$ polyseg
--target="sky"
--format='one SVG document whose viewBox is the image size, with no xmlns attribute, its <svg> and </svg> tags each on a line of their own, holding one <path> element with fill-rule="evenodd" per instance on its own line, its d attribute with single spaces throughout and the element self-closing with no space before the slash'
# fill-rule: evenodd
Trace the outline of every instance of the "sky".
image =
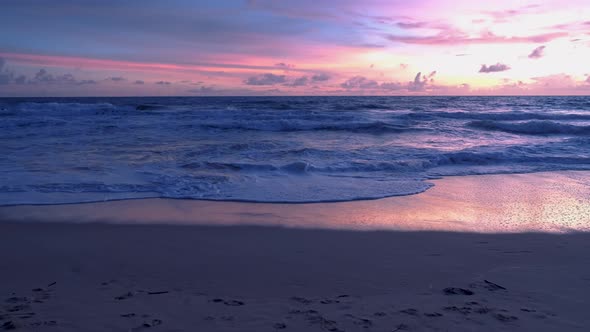
<svg viewBox="0 0 590 332">
<path fill-rule="evenodd" d="M 268 0 L 140 0 L 119 1 L 115 0 L 2 0 L 0 14 L 0 96 L 201 96 L 250 95 L 590 95 L 590 0 L 535 1 L 495 0 L 404 0 L 304 0 L 290 1 Z"/>
</svg>

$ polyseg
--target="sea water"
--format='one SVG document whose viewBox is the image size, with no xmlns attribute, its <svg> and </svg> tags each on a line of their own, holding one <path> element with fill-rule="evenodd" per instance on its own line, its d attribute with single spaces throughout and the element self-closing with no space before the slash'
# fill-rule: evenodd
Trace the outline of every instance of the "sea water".
<svg viewBox="0 0 590 332">
<path fill-rule="evenodd" d="M 151 197 L 270 202 L 317 202 L 368 199 L 420 193 L 432 186 L 427 180 L 444 176 L 590 169 L 590 97 L 177 97 L 155 98 L 0 98 L 0 205 L 68 203 Z"/>
</svg>

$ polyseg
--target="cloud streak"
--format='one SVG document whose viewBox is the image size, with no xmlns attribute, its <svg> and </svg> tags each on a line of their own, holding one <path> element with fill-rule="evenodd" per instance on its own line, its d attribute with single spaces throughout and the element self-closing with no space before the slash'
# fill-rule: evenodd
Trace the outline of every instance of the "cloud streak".
<svg viewBox="0 0 590 332">
<path fill-rule="evenodd" d="M 465 34 L 457 32 L 453 32 L 449 33 L 441 33 L 436 35 L 424 36 L 415 36 L 387 35 L 386 37 L 389 41 L 409 44 L 426 45 L 450 45 L 473 44 L 504 44 L 527 43 L 544 43 L 569 35 L 565 32 L 555 32 L 539 34 L 527 36 L 512 36 L 510 37 L 497 35 L 491 32 L 488 32 L 482 35 L 476 36 L 469 36 Z"/>
<path fill-rule="evenodd" d="M 489 65 L 482 64 L 480 68 L 479 73 L 490 73 L 507 71 L 507 70 L 511 69 L 508 65 L 500 63 L 495 63 L 497 64 Z"/>
</svg>

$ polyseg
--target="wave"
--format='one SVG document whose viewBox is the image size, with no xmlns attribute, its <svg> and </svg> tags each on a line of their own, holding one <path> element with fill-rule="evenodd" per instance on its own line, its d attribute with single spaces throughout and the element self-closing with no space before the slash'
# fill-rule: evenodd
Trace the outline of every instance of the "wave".
<svg viewBox="0 0 590 332">
<path fill-rule="evenodd" d="M 466 112 L 460 111 L 462 112 L 430 112 L 408 113 L 396 116 L 402 118 L 406 118 L 414 120 L 431 120 L 436 118 L 440 118 L 462 120 L 482 120 L 505 121 L 547 120 L 567 121 L 584 120 L 590 120 L 590 113 L 586 114 L 582 113 L 562 113 L 518 112 Z"/>
<path fill-rule="evenodd" d="M 320 131 L 343 131 L 355 133 L 376 134 L 399 133 L 410 131 L 424 130 L 425 129 L 412 128 L 402 125 L 397 125 L 379 121 L 362 123 L 339 123 L 327 124 L 319 122 L 303 121 L 293 121 L 289 122 L 285 121 L 262 121 L 252 122 L 240 121 L 242 122 L 224 123 L 217 123 L 201 124 L 201 126 L 212 129 L 229 130 L 261 131 L 276 132 Z"/>
<path fill-rule="evenodd" d="M 374 173 L 383 173 L 395 176 L 413 174 L 418 174 L 433 168 L 449 166 L 492 166 L 518 164 L 531 166 L 546 165 L 554 166 L 559 165 L 586 165 L 590 166 L 590 156 L 542 156 L 534 153 L 535 147 L 528 148 L 512 149 L 505 151 L 462 151 L 443 153 L 434 153 L 411 156 L 406 156 L 406 159 L 374 161 L 351 161 L 325 165 L 321 166 L 305 160 L 293 161 L 285 164 L 253 163 L 195 162 L 182 165 L 184 169 L 200 171 L 223 171 L 270 174 L 274 172 L 298 174 L 314 173 L 327 175 L 332 174 L 354 173 L 360 176 L 370 176 Z"/>
<path fill-rule="evenodd" d="M 25 102 L 17 105 L 16 109 L 21 112 L 30 113 L 41 113 L 52 116 L 65 115 L 105 114 L 111 114 L 119 112 L 127 112 L 135 109 L 131 106 L 121 105 L 113 105 L 115 104 L 105 102 L 101 103 L 72 103 L 50 102 L 41 103 L 39 102 Z"/>
<path fill-rule="evenodd" d="M 469 127 L 486 130 L 495 131 L 501 131 L 516 134 L 539 135 L 590 135 L 590 126 L 579 126 L 549 121 L 533 121 L 514 123 L 490 121 L 487 120 L 483 121 L 474 121 L 467 124 Z"/>
</svg>

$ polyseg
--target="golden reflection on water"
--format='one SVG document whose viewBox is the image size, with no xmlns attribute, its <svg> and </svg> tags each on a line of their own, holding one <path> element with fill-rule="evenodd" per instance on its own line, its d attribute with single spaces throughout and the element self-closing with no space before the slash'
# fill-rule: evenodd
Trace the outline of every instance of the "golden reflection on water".
<svg viewBox="0 0 590 332">
<path fill-rule="evenodd" d="M 18 221 L 56 221 L 79 222 L 204 224 L 213 225 L 263 225 L 339 229 L 370 230 L 378 229 L 489 232 L 549 232 L 590 231 L 590 172 L 550 172 L 546 173 L 452 177 L 432 181 L 436 186 L 422 194 L 376 200 L 337 203 L 295 204 L 274 204 L 158 199 L 148 199 L 52 206 L 17 206 L 0 208 L 0 219 Z"/>
</svg>

